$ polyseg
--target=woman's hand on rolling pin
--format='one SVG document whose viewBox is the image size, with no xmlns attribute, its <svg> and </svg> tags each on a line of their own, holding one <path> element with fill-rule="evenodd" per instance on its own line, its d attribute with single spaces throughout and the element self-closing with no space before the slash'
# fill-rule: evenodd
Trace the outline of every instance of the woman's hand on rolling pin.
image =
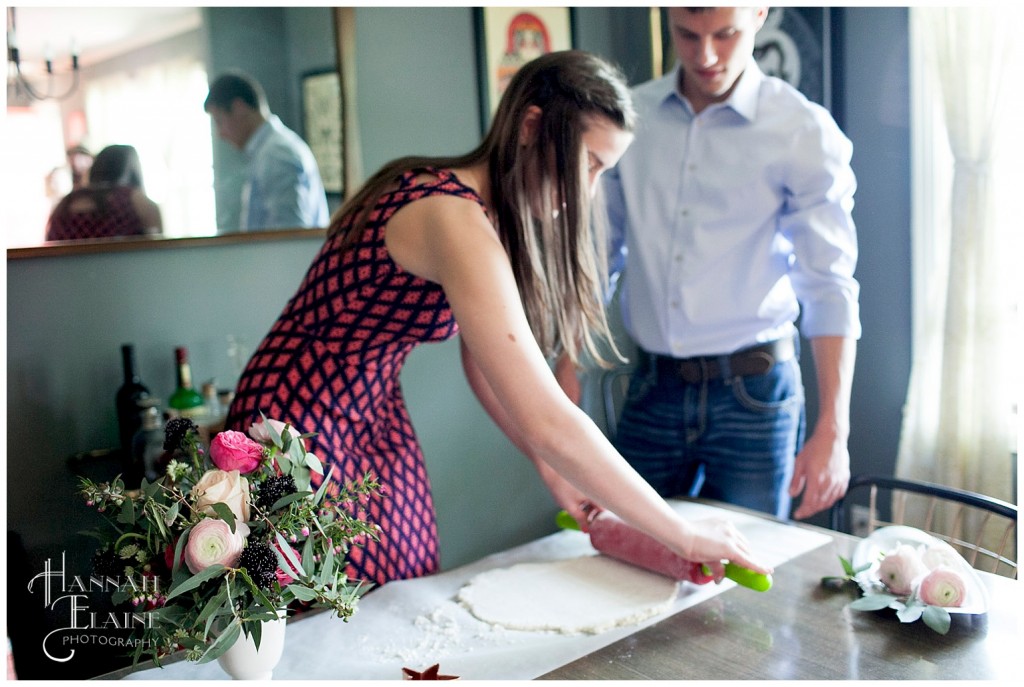
<svg viewBox="0 0 1024 687">
<path fill-rule="evenodd" d="M 715 518 L 687 522 L 690 529 L 690 543 L 680 554 L 688 560 L 706 564 L 718 583 L 724 578 L 724 562 L 730 562 L 768 576 L 774 570 L 757 562 L 753 557 L 746 538 L 731 521 Z"/>
</svg>

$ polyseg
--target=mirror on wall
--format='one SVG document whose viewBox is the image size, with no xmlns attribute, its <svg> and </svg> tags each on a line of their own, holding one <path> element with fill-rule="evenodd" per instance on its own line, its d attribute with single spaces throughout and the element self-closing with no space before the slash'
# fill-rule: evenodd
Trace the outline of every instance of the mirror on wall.
<svg viewBox="0 0 1024 687">
<path fill-rule="evenodd" d="M 129 144 L 138 151 L 145 193 L 159 206 L 164 239 L 239 235 L 242 189 L 249 169 L 246 154 L 219 138 L 203 105 L 210 81 L 226 70 L 239 69 L 252 75 L 264 89 L 271 112 L 308 142 L 321 169 L 330 212 L 340 204 L 345 188 L 343 123 L 335 9 L 327 7 L 75 7 L 7 7 L 8 78 L 2 185 L 5 198 L 0 211 L 8 248 L 45 246 L 45 226 L 53 206 L 73 188 L 82 155 L 67 152 L 83 148 L 93 154 L 112 144 Z"/>
</svg>

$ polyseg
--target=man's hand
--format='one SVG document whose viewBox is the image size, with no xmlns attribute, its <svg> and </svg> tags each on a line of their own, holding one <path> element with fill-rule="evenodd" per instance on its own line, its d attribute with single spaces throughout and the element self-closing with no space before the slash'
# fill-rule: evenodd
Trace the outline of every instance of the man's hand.
<svg viewBox="0 0 1024 687">
<path fill-rule="evenodd" d="M 834 440 L 816 433 L 809 438 L 796 458 L 794 472 L 789 491 L 790 496 L 795 498 L 802 493 L 802 499 L 798 508 L 793 514 L 794 519 L 804 519 L 828 508 L 845 495 L 850 477 L 849 454 L 846 442 L 838 439 Z"/>
</svg>

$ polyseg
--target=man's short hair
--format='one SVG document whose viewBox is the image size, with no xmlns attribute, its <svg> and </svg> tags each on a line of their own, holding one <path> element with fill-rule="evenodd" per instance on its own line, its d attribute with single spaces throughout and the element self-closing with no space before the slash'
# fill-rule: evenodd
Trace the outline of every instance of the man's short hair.
<svg viewBox="0 0 1024 687">
<path fill-rule="evenodd" d="M 259 112 L 266 110 L 266 97 L 260 84 L 252 77 L 244 73 L 235 71 L 223 74 L 213 81 L 210 87 L 208 96 L 204 103 L 204 110 L 209 112 L 212 106 L 226 111 L 230 110 L 233 102 L 239 99 L 249 107 Z"/>
</svg>

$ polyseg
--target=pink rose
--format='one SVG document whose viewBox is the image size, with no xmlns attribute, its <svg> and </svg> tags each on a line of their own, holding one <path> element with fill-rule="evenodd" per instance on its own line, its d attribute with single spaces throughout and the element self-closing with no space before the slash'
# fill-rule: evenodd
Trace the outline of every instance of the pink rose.
<svg viewBox="0 0 1024 687">
<path fill-rule="evenodd" d="M 264 444 L 269 445 L 273 443 L 269 432 L 262 420 L 251 425 L 249 429 L 249 436 L 253 439 Z M 268 418 L 267 422 L 282 438 L 286 426 L 293 439 L 298 439 L 301 434 L 296 428 L 283 422 Z"/>
<path fill-rule="evenodd" d="M 184 553 L 185 562 L 192 574 L 197 574 L 212 565 L 219 564 L 229 567 L 235 566 L 244 547 L 245 539 L 240 529 L 233 531 L 225 521 L 214 518 L 205 518 L 192 527 Z"/>
<path fill-rule="evenodd" d="M 928 572 L 916 547 L 904 544 L 900 544 L 897 548 L 884 556 L 879 566 L 878 574 L 881 581 L 893 594 L 900 595 L 910 594 L 915 580 Z"/>
<path fill-rule="evenodd" d="M 283 587 L 294 581 L 294 578 L 292 577 L 280 567 L 278 567 L 275 572 L 279 584 Z M 301 554 L 292 547 L 290 547 L 296 558 L 301 562 L 302 559 Z M 275 541 L 272 542 L 276 549 L 284 555 L 284 553 L 280 546 L 279 542 Z"/>
<path fill-rule="evenodd" d="M 951 568 L 944 566 L 940 566 L 927 574 L 920 583 L 919 596 L 924 603 L 935 606 L 950 607 L 958 607 L 962 605 L 965 599 L 966 585 L 961 575 Z"/>
<path fill-rule="evenodd" d="M 250 514 L 250 494 L 248 482 L 245 478 L 241 477 L 238 470 L 226 471 L 213 469 L 206 472 L 195 485 L 190 493 L 195 500 L 196 509 L 208 515 L 216 516 L 216 512 L 213 508 L 214 503 L 225 503 L 235 516 L 237 521 L 242 522 L 249 520 Z"/>
<path fill-rule="evenodd" d="M 210 456 L 214 464 L 222 470 L 238 470 L 240 474 L 247 474 L 258 468 L 263 458 L 263 447 L 240 431 L 226 430 L 217 434 L 213 439 L 210 445 Z"/>
</svg>

